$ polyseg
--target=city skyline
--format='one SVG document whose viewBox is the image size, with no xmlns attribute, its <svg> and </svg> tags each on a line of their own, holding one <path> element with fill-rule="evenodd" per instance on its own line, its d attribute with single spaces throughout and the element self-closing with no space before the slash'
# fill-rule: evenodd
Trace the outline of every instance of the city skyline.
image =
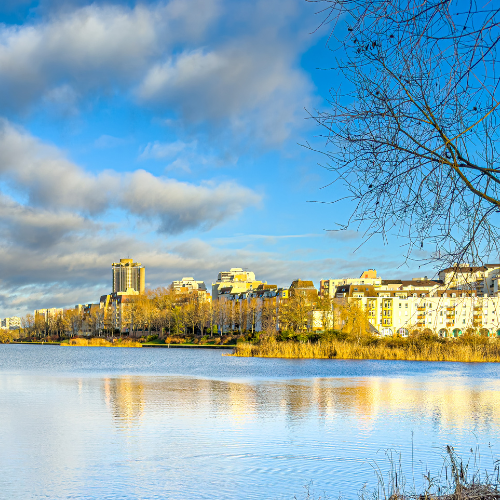
<svg viewBox="0 0 500 500">
<path fill-rule="evenodd" d="M 394 269 L 407 277 L 417 274 L 420 262 L 405 262 L 401 241 L 372 239 L 355 251 L 363 241 L 363 228 L 336 232 L 351 210 L 347 201 L 332 205 L 308 201 L 329 202 L 346 194 L 337 185 L 321 189 L 333 181 L 326 170 L 317 165 L 325 159 L 299 145 L 304 143 L 321 149 L 324 142 L 307 114 L 322 106 L 336 75 L 321 69 L 331 67 L 332 53 L 324 47 L 330 28 L 317 29 L 320 21 L 314 4 L 295 0 L 264 2 L 205 0 L 127 2 L 27 0 L 0 4 L 0 225 L 3 237 L 0 247 L 0 316 L 21 315 L 50 303 L 57 307 L 90 301 L 107 289 L 109 263 L 125 255 L 134 255 L 148 266 L 146 286 L 153 287 L 190 275 L 207 282 L 220 270 L 240 265 L 281 286 L 301 275 L 318 283 L 323 277 L 350 275 L 357 269 L 375 267 L 385 274 Z M 425 247 L 419 255 L 423 259 L 429 256 Z"/>
</svg>

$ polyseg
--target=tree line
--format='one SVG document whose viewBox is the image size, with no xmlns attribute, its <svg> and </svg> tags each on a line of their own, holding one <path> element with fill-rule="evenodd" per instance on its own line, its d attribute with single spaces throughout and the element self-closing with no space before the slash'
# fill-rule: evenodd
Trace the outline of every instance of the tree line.
<svg viewBox="0 0 500 500">
<path fill-rule="evenodd" d="M 49 317 L 27 314 L 21 321 L 23 336 L 34 339 L 72 337 L 83 334 L 95 337 L 111 337 L 125 334 L 136 336 L 157 334 L 161 339 L 168 336 L 215 336 L 252 334 L 269 335 L 280 333 L 293 335 L 308 334 L 314 329 L 346 328 L 365 333 L 369 328 L 366 310 L 356 304 L 317 296 L 313 297 L 296 293 L 287 298 L 268 297 L 233 300 L 222 298 L 213 302 L 196 293 L 179 293 L 169 288 L 161 287 L 148 290 L 143 294 L 136 296 L 128 296 L 122 310 L 121 329 L 117 329 L 116 310 L 111 307 L 102 307 L 96 305 L 85 312 L 74 309 L 66 310 Z"/>
</svg>

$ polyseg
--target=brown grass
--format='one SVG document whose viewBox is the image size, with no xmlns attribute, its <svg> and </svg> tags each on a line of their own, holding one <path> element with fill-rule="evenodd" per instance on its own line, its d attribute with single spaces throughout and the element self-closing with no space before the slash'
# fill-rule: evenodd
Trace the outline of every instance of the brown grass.
<svg viewBox="0 0 500 500">
<path fill-rule="evenodd" d="M 500 362 L 500 343 L 495 340 L 487 343 L 469 343 L 452 341 L 423 343 L 408 341 L 397 342 L 395 346 L 384 342 L 364 345 L 351 340 L 325 340 L 314 343 L 301 343 L 293 341 L 276 341 L 273 337 L 258 344 L 242 343 L 238 344 L 233 352 L 233 356 L 254 357 L 293 358 L 354 359 L 397 360 L 432 361 L 477 362 Z"/>
<path fill-rule="evenodd" d="M 66 341 L 61 342 L 60 346 L 92 346 L 115 347 L 142 347 L 141 343 L 128 339 L 120 340 L 122 341 L 117 340 L 116 342 L 110 342 L 104 339 L 100 338 L 85 339 L 79 338 L 73 338 Z"/>
</svg>

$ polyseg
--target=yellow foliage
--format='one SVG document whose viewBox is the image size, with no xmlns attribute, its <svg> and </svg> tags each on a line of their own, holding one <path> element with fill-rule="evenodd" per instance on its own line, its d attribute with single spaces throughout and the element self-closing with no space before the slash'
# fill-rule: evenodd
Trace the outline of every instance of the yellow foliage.
<svg viewBox="0 0 500 500">
<path fill-rule="evenodd" d="M 4 343 L 8 343 L 12 341 L 18 336 L 17 332 L 7 329 L 0 329 L 0 344 Z"/>
</svg>

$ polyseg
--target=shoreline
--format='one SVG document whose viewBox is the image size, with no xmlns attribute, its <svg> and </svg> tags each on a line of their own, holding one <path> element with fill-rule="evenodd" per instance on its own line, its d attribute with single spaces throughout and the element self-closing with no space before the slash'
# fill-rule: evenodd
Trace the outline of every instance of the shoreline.
<svg viewBox="0 0 500 500">
<path fill-rule="evenodd" d="M 234 350 L 236 346 L 234 345 L 227 345 L 205 344 L 197 345 L 199 344 L 153 344 L 143 343 L 140 347 L 149 348 L 190 348 L 213 349 L 217 349 Z M 15 344 L 16 345 L 54 345 L 68 347 L 128 347 L 130 346 L 117 344 L 108 346 L 90 345 L 77 345 L 63 344 L 60 342 L 22 342 L 16 341 L 7 343 L 5 345 Z"/>
</svg>

